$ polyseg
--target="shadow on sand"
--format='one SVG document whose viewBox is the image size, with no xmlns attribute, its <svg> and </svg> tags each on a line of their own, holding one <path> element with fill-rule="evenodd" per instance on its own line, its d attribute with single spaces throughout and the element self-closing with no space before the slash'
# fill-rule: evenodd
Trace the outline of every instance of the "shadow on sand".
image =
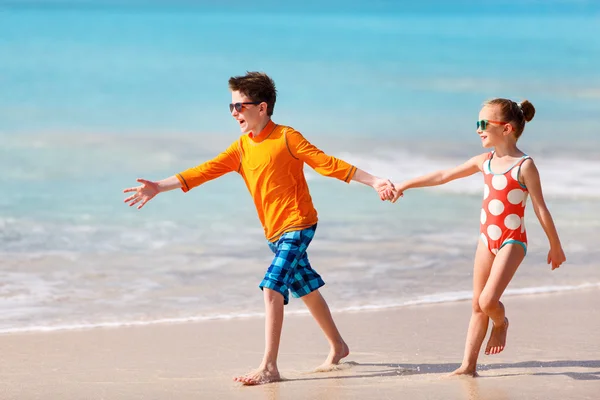
<svg viewBox="0 0 600 400">
<path fill-rule="evenodd" d="M 440 374 L 449 373 L 457 369 L 461 365 L 457 363 L 433 364 L 375 363 L 360 363 L 348 361 L 341 364 L 339 370 L 330 372 L 358 372 L 357 369 L 367 368 L 369 372 L 337 375 L 317 376 L 309 376 L 298 378 L 285 379 L 285 381 L 293 381 L 339 379 L 350 379 L 374 377 L 401 376 L 424 374 Z M 562 361 L 529 361 L 513 363 L 506 363 L 479 365 L 478 370 L 480 372 L 501 369 L 532 369 L 547 368 L 549 371 L 539 372 L 520 372 L 489 376 L 483 375 L 479 378 L 492 378 L 523 375 L 546 376 L 563 375 L 576 380 L 600 380 L 600 360 L 564 360 Z M 556 371 L 556 369 L 565 369 L 568 368 L 589 368 L 598 370 L 587 372 Z"/>
</svg>

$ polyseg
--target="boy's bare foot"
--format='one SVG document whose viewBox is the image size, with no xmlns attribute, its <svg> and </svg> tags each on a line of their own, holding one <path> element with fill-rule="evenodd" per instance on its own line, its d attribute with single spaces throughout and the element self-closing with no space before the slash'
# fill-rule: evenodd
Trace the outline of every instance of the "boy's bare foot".
<svg viewBox="0 0 600 400">
<path fill-rule="evenodd" d="M 476 367 L 465 367 L 461 365 L 460 367 L 448 375 L 449 377 L 456 376 L 464 376 L 479 377 L 479 375 L 476 371 Z"/>
<path fill-rule="evenodd" d="M 505 347 L 508 327 L 509 326 L 509 322 L 507 318 L 505 318 L 504 324 L 498 327 L 494 325 L 491 332 L 489 340 L 486 347 L 485 354 L 488 355 L 493 354 L 491 355 L 497 354 L 503 351 Z"/>
<path fill-rule="evenodd" d="M 349 348 L 345 342 L 342 342 L 341 344 L 331 349 L 330 353 L 324 363 L 315 369 L 315 372 L 325 372 L 332 371 L 338 369 L 339 362 L 344 358 L 349 355 Z"/>
<path fill-rule="evenodd" d="M 234 377 L 233 380 L 241 383 L 245 385 L 259 385 L 273 382 L 277 382 L 282 380 L 279 373 L 277 369 L 260 368 L 243 376 Z"/>
</svg>

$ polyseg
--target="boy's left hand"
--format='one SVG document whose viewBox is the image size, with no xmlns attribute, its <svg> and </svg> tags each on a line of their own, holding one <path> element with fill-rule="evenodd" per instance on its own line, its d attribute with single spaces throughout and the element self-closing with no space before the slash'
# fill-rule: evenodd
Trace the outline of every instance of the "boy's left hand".
<svg viewBox="0 0 600 400">
<path fill-rule="evenodd" d="M 391 201 L 394 197 L 394 185 L 390 180 L 386 179 L 378 178 L 374 184 L 373 183 L 373 188 L 377 191 L 382 201 L 389 200 Z"/>
</svg>

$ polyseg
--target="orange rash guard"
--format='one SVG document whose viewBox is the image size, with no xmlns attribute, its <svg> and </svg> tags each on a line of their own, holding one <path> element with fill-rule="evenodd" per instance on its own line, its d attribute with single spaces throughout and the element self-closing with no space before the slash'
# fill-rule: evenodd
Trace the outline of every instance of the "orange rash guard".
<svg viewBox="0 0 600 400">
<path fill-rule="evenodd" d="M 290 127 L 282 126 L 270 121 L 259 135 L 244 134 L 223 152 L 213 159 L 176 175 L 180 182 L 184 192 L 232 171 L 238 172 L 242 177 L 254 201 L 259 218 L 263 226 L 267 240 L 271 242 L 275 241 L 285 232 L 304 229 L 318 223 L 317 212 L 314 207 L 303 171 L 303 164 L 307 164 L 321 175 L 332 177 L 350 183 L 357 168 L 341 160 L 326 154 L 306 140 L 301 134 Z"/>
</svg>

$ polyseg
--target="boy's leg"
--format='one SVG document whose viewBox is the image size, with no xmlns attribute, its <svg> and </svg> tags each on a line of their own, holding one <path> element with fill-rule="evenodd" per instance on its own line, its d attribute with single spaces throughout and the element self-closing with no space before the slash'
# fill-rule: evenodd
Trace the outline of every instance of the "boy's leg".
<svg viewBox="0 0 600 400">
<path fill-rule="evenodd" d="M 473 278 L 473 287 L 472 314 L 470 320 L 466 339 L 464 355 L 462 363 L 458 369 L 451 373 L 451 375 L 465 375 L 478 376 L 476 371 L 478 355 L 487 332 L 489 322 L 489 318 L 479 306 L 479 299 L 488 279 L 492 265 L 494 261 L 494 256 L 488 249 L 486 245 L 479 241 L 475 256 Z"/>
<path fill-rule="evenodd" d="M 349 352 L 349 348 L 343 339 L 334 322 L 329 308 L 325 300 L 317 289 L 306 295 L 301 297 L 308 309 L 323 331 L 329 342 L 330 346 L 330 352 L 324 363 L 315 370 L 317 371 L 328 371 L 334 369 L 344 357 L 348 356 Z"/>
<path fill-rule="evenodd" d="M 496 256 L 492 266 L 488 280 L 480 296 L 479 303 L 481 308 L 492 320 L 494 325 L 488 343 L 486 347 L 485 354 L 496 354 L 502 352 L 505 346 L 508 327 L 508 320 L 505 315 L 505 309 L 500 299 L 506 288 L 512 279 L 517 269 L 525 257 L 525 250 L 520 244 L 508 244 L 501 248 Z"/>
<path fill-rule="evenodd" d="M 265 306 L 265 351 L 262 363 L 258 369 L 243 376 L 235 377 L 234 380 L 247 385 L 257 385 L 281 380 L 277 365 L 277 360 L 283 321 L 284 315 L 284 298 L 280 293 L 264 287 L 263 291 Z"/>
<path fill-rule="evenodd" d="M 288 301 L 289 284 L 293 281 L 293 276 L 296 271 L 296 267 L 305 254 L 307 248 L 316 227 L 301 231 L 293 231 L 285 233 L 274 243 L 269 243 L 269 247 L 275 255 L 273 260 L 259 286 L 263 291 L 265 306 L 265 351 L 262 363 L 258 369 L 246 375 L 234 378 L 234 380 L 248 385 L 254 385 L 282 380 L 277 367 L 277 359 L 283 322 L 284 306 Z"/>
</svg>

